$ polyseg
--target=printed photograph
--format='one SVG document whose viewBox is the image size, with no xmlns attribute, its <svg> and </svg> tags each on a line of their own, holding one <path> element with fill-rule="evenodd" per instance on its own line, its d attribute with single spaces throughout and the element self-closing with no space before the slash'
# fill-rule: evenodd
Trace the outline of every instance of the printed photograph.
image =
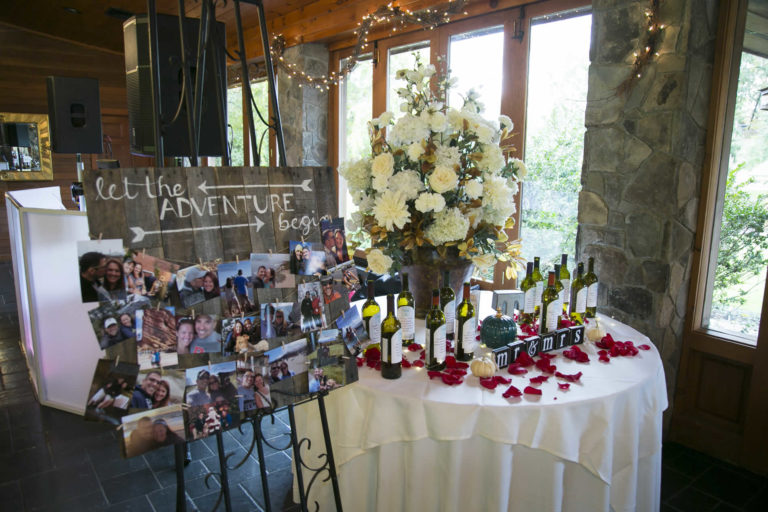
<svg viewBox="0 0 768 512">
<path fill-rule="evenodd" d="M 201 354 L 205 353 L 222 354 L 222 337 L 220 331 L 220 324 L 218 316 L 204 313 L 192 316 L 176 316 L 177 342 L 177 350 L 178 354 Z"/>
<path fill-rule="evenodd" d="M 250 257 L 252 279 L 251 280 L 253 289 L 257 290 L 261 288 L 271 289 L 272 288 L 294 288 L 296 285 L 294 275 L 291 274 L 289 266 L 289 256 L 285 254 L 252 253 Z"/>
<path fill-rule="evenodd" d="M 126 362 L 120 362 L 116 365 L 115 360 L 107 359 L 100 359 L 97 363 L 92 382 L 88 394 L 84 417 L 88 420 L 101 421 L 119 425 L 122 417 L 128 414 L 130 401 L 135 387 L 139 370 L 138 365 Z"/>
<path fill-rule="evenodd" d="M 321 237 L 324 251 L 333 256 L 335 263 L 327 268 L 329 268 L 351 260 L 348 252 L 343 218 L 336 218 L 329 220 L 320 220 Z"/>
<path fill-rule="evenodd" d="M 297 290 L 300 318 L 301 333 L 321 329 L 328 326 L 324 314 L 325 310 L 324 306 L 322 286 L 320 282 L 316 281 L 299 283 Z"/>
<path fill-rule="evenodd" d="M 122 261 L 124 253 L 123 242 L 119 239 L 105 239 L 101 240 L 86 240 L 77 242 L 78 263 L 80 276 L 81 299 L 83 303 L 95 302 L 126 301 L 127 297 Z"/>
<path fill-rule="evenodd" d="M 90 322 L 101 349 L 105 350 L 127 340 L 137 339 L 136 320 L 136 314 L 143 310 L 137 310 L 124 302 L 105 302 L 98 307 L 88 312 Z"/>
<path fill-rule="evenodd" d="M 189 439 L 198 439 L 209 436 L 220 430 L 224 430 L 238 425 L 240 418 L 240 409 L 238 399 L 238 385 L 236 371 L 236 361 L 233 360 L 185 370 L 186 376 L 186 390 L 187 418 L 186 429 Z"/>
<path fill-rule="evenodd" d="M 260 321 L 258 317 L 254 316 L 246 316 L 238 318 L 229 318 L 222 320 L 222 338 L 224 341 L 224 352 L 228 354 L 236 353 L 238 354 L 259 351 L 257 345 L 261 339 Z"/>
<path fill-rule="evenodd" d="M 249 260 L 237 262 L 220 263 L 217 268 L 219 281 L 220 297 L 222 305 L 222 312 L 225 317 L 239 317 L 244 314 L 251 314 L 258 311 L 258 304 L 257 299 L 254 295 L 253 286 L 251 282 L 251 264 Z"/>
<path fill-rule="evenodd" d="M 370 342 L 370 338 L 365 328 L 360 312 L 357 307 L 352 307 L 341 314 L 335 321 L 336 326 L 340 332 L 340 336 L 350 353 L 354 356 L 360 354 Z"/>
<path fill-rule="evenodd" d="M 142 412 L 122 417 L 123 430 L 122 449 L 123 457 L 134 457 L 162 447 L 185 442 L 184 427 L 184 416 L 181 404 L 160 409 Z"/>
<path fill-rule="evenodd" d="M 270 410 L 272 406 L 270 389 L 268 381 L 268 358 L 265 354 L 260 356 L 251 356 L 243 360 L 237 360 L 237 380 L 238 384 L 237 391 L 238 401 L 240 410 L 246 417 L 251 416 L 259 410 Z"/>
<path fill-rule="evenodd" d="M 126 287 L 129 293 L 138 298 L 133 300 L 148 299 L 154 304 L 158 302 L 164 302 L 168 300 L 169 287 L 174 283 L 176 273 L 180 270 L 180 265 L 165 260 L 142 252 L 133 252 L 130 256 L 126 257 L 123 262 L 126 279 Z"/>
<path fill-rule="evenodd" d="M 129 406 L 131 412 L 142 409 L 157 409 L 173 405 L 182 404 L 185 390 L 185 375 L 183 370 L 149 369 L 151 370 L 140 370 L 131 398 Z"/>
<path fill-rule="evenodd" d="M 319 276 L 326 270 L 336 265 L 336 260 L 324 251 L 322 243 L 312 242 L 289 241 L 289 268 L 292 273 L 298 275 L 310 275 Z"/>
<path fill-rule="evenodd" d="M 270 398 L 273 408 L 278 408 L 305 398 L 308 391 L 308 383 L 307 379 L 308 369 L 308 345 L 305 337 L 277 347 L 265 353 L 269 367 L 269 374 L 265 381 L 270 390 Z"/>
<path fill-rule="evenodd" d="M 294 303 L 262 303 L 260 329 L 262 339 L 269 339 L 285 337 L 297 337 L 301 335 L 301 330 L 298 323 L 293 320 L 292 314 L 294 307 Z"/>
<path fill-rule="evenodd" d="M 332 324 L 342 311 L 349 309 L 349 300 L 347 292 L 343 285 L 339 283 L 335 283 L 331 276 L 326 276 L 320 279 L 322 290 L 323 303 L 325 311 L 326 321 L 328 325 Z"/>
<path fill-rule="evenodd" d="M 358 371 L 356 362 L 347 349 L 341 337 L 341 329 L 328 329 L 308 334 L 309 353 L 308 358 L 309 363 L 308 386 L 309 392 L 329 391 L 358 380 Z"/>
<path fill-rule="evenodd" d="M 362 288 L 362 286 L 357 269 L 353 261 L 348 261 L 337 266 L 330 270 L 334 286 L 334 288 L 343 294 L 346 293 L 346 297 L 350 302 L 359 299 L 355 296 Z"/>
<path fill-rule="evenodd" d="M 178 294 L 178 304 L 185 309 L 195 305 L 212 299 L 216 299 L 220 297 L 219 281 L 217 270 L 206 267 L 195 265 L 178 271 L 170 288 L 172 295 L 174 292 Z"/>
<path fill-rule="evenodd" d="M 145 309 L 140 316 L 140 334 L 137 338 L 137 345 L 138 359 L 141 369 L 158 368 L 178 365 L 176 321 L 173 313 L 165 309 Z"/>
</svg>

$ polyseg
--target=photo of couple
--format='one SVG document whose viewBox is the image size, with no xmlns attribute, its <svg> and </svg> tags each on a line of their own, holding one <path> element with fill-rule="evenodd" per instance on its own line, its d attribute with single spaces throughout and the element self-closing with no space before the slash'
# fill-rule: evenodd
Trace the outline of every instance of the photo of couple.
<svg viewBox="0 0 768 512">
<path fill-rule="evenodd" d="M 208 366 L 186 369 L 186 382 L 187 426 L 188 437 L 192 439 L 199 439 L 210 435 L 220 430 L 225 430 L 239 424 L 240 405 L 237 398 L 238 390 L 236 383 L 236 361 L 231 361 L 223 363 L 209 364 Z"/>
<path fill-rule="evenodd" d="M 142 412 L 123 417 L 123 427 L 122 448 L 124 457 L 133 457 L 163 447 L 185 442 L 183 413 L 181 404 L 161 409 Z"/>
</svg>

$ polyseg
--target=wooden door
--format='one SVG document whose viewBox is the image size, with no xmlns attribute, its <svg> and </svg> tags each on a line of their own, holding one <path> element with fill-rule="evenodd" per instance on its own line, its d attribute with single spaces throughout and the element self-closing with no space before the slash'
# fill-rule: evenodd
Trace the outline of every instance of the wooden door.
<svg viewBox="0 0 768 512">
<path fill-rule="evenodd" d="M 682 350 L 670 430 L 670 439 L 759 473 L 768 474 L 768 442 L 764 439 L 768 427 L 768 338 L 768 288 L 764 287 L 762 309 L 756 339 L 729 335 L 712 328 L 709 319 L 710 292 L 714 265 L 722 235 L 719 228 L 725 187 L 723 168 L 727 171 L 731 146 L 731 131 L 734 124 L 734 109 L 741 57 L 747 46 L 743 45 L 748 0 L 721 3 L 707 139 L 707 154 L 703 174 L 698 226 Z"/>
</svg>

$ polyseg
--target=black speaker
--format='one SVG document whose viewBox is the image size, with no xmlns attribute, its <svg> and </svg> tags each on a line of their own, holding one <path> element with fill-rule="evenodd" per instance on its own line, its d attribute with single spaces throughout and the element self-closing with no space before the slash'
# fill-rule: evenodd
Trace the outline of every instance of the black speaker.
<svg viewBox="0 0 768 512">
<path fill-rule="evenodd" d="M 146 15 L 137 15 L 123 23 L 131 153 L 149 156 L 155 155 L 154 129 L 149 50 L 148 19 Z M 183 80 L 178 17 L 157 14 L 158 46 L 160 77 L 161 112 L 165 127 L 163 131 L 163 147 L 165 156 L 187 156 L 191 153 L 188 138 L 186 105 L 183 101 L 178 118 L 170 123 L 182 98 Z M 202 156 L 222 156 L 224 152 L 219 133 L 219 126 L 227 123 L 226 106 L 225 24 L 217 22 L 207 44 L 198 154 Z M 191 67 L 190 82 L 194 88 L 199 25 L 199 20 L 188 18 L 184 27 L 186 58 Z M 216 92 L 216 80 L 224 94 L 224 98 L 218 99 Z M 222 120 L 219 113 L 216 101 L 221 101 Z M 218 69 L 215 64 L 214 51 L 218 56 Z"/>
<path fill-rule="evenodd" d="M 48 107 L 52 146 L 53 151 L 59 153 L 102 153 L 102 128 L 100 110 L 100 101 L 98 80 L 91 78 L 59 77 L 48 76 L 47 81 Z"/>
</svg>

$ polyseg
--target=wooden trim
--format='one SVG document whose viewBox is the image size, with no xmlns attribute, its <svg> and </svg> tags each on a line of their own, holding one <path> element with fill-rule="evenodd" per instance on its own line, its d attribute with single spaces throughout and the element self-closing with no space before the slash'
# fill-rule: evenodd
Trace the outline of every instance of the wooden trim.
<svg viewBox="0 0 768 512">
<path fill-rule="evenodd" d="M 124 52 L 109 49 L 65 38 L 42 32 L 11 23 L 0 21 L 0 26 L 4 26 L 54 40 L 60 41 L 86 48 L 93 50 L 99 51 L 113 55 L 118 55 L 124 58 Z"/>
</svg>

